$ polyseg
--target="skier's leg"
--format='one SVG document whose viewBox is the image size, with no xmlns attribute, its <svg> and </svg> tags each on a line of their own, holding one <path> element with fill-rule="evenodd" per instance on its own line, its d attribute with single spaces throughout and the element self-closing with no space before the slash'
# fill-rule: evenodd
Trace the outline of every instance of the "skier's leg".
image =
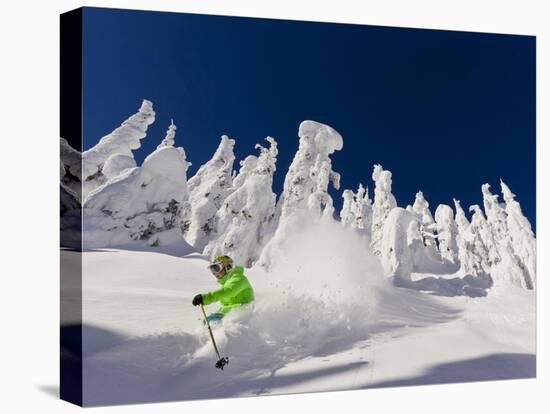
<svg viewBox="0 0 550 414">
<path fill-rule="evenodd" d="M 207 318 L 210 323 L 216 322 L 220 322 L 224 316 L 223 313 L 217 312 L 209 314 Z"/>
</svg>

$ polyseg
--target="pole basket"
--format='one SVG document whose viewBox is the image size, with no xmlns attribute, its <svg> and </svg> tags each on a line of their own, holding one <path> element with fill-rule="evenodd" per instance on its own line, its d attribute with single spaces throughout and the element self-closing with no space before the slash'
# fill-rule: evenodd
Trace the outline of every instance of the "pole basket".
<svg viewBox="0 0 550 414">
<path fill-rule="evenodd" d="M 229 358 L 227 357 L 221 357 L 216 363 L 215 367 L 221 370 L 223 370 L 225 366 L 229 363 Z"/>
</svg>

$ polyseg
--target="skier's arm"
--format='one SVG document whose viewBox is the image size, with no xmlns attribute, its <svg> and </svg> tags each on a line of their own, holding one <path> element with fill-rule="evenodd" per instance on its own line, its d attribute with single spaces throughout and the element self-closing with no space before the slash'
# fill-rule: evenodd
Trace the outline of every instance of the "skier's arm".
<svg viewBox="0 0 550 414">
<path fill-rule="evenodd" d="M 219 289 L 206 293 L 202 295 L 204 306 L 209 304 L 227 299 L 236 295 L 240 292 L 247 287 L 247 285 L 244 278 L 236 276 L 230 279 L 224 286 Z"/>
</svg>

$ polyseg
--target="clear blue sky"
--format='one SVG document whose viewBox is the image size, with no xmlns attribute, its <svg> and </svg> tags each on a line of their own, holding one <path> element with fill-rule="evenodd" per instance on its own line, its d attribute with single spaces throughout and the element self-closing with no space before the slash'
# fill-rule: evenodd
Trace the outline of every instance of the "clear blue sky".
<svg viewBox="0 0 550 414">
<path fill-rule="evenodd" d="M 192 164 L 189 175 L 212 156 L 222 133 L 236 139 L 237 160 L 255 152 L 253 145 L 271 134 L 278 142 L 280 152 L 273 190 L 280 195 L 286 171 L 298 146 L 297 127 L 302 120 L 311 119 L 331 125 L 344 136 L 344 149 L 333 156 L 333 168 L 342 174 L 342 187 L 355 189 L 360 182 L 372 188 L 371 174 L 374 162 L 393 172 L 393 191 L 401 207 L 413 202 L 416 191 L 422 190 L 433 211 L 440 202 L 452 205 L 452 197 L 460 199 L 465 207 L 482 201 L 480 186 L 487 181 L 496 193 L 501 176 L 517 195 L 525 214 L 535 227 L 535 37 L 458 32 L 167 13 L 84 8 L 84 149 L 89 148 L 138 109 L 143 97 L 152 100 L 157 116 L 135 157 L 138 163 L 160 143 L 172 117 L 177 126 L 176 145 L 183 146 Z M 341 205 L 341 192 L 332 192 L 338 210 Z"/>
</svg>

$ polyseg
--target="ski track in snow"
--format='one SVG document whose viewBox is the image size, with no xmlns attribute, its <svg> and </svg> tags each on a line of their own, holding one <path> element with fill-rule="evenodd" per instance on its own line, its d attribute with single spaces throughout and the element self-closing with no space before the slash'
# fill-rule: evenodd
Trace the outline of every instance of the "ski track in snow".
<svg viewBox="0 0 550 414">
<path fill-rule="evenodd" d="M 223 372 L 214 368 L 216 357 L 198 309 L 191 306 L 191 298 L 197 293 L 214 289 L 217 285 L 206 269 L 207 262 L 201 255 L 191 254 L 181 257 L 171 254 L 108 249 L 84 252 L 83 257 L 83 287 L 84 399 L 86 405 L 100 405 L 277 394 L 498 379 L 535 377 L 535 292 L 513 288 L 491 290 L 487 297 L 442 296 L 382 283 L 375 285 L 376 304 L 365 305 L 367 313 L 313 297 L 284 296 L 265 280 L 267 275 L 255 268 L 246 273 L 257 291 L 253 309 L 232 312 L 214 332 L 222 356 L 229 356 L 231 362 Z M 63 251 L 64 260 L 76 259 L 77 253 Z"/>
</svg>

